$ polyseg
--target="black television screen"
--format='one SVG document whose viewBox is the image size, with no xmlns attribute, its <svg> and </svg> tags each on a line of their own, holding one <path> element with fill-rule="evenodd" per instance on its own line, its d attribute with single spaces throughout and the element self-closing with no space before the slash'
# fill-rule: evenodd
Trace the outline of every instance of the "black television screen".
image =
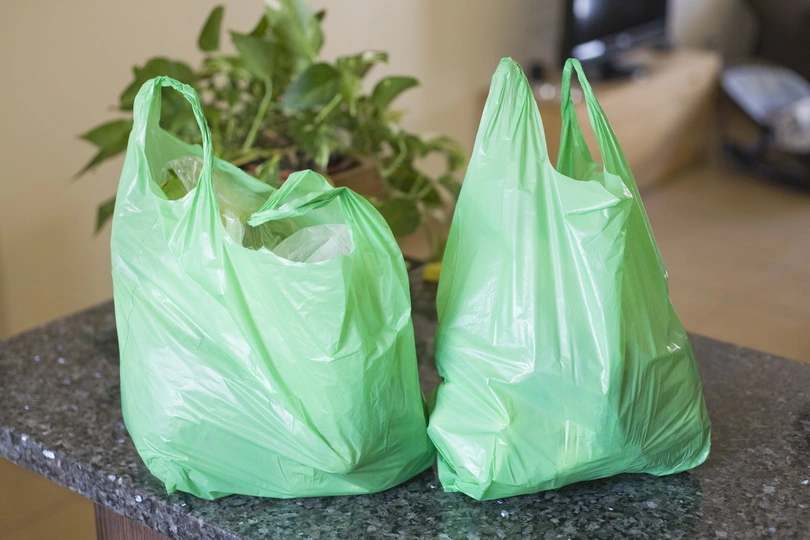
<svg viewBox="0 0 810 540">
<path fill-rule="evenodd" d="M 608 58 L 638 45 L 653 44 L 664 41 L 667 9 L 667 0 L 566 0 L 565 19 L 562 53 L 563 57 L 573 56 L 584 62 Z"/>
</svg>

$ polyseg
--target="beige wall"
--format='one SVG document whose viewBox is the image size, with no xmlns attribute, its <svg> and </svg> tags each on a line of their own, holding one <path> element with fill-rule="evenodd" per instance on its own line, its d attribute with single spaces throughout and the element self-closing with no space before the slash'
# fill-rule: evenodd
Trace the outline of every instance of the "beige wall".
<svg viewBox="0 0 810 540">
<path fill-rule="evenodd" d="M 111 117 L 109 109 L 130 79 L 130 66 L 158 54 L 196 61 L 195 38 L 205 16 L 216 2 L 209 0 L 75 0 L 69 1 L 43 0 L 36 2 L 8 2 L 0 19 L 0 164 L 0 335 L 14 333 L 110 298 L 108 229 L 96 237 L 92 234 L 96 204 L 114 193 L 122 161 L 111 163 L 75 183 L 69 179 L 92 156 L 93 148 L 77 139 L 77 134 Z M 391 62 L 381 73 L 413 74 L 423 80 L 423 87 L 402 99 L 400 105 L 407 108 L 406 125 L 413 129 L 451 134 L 470 147 L 480 111 L 481 96 L 500 56 L 513 55 L 519 62 L 529 57 L 526 41 L 532 30 L 530 16 L 537 0 L 515 0 L 505 3 L 482 0 L 375 0 L 312 1 L 314 8 L 327 8 L 325 55 L 330 56 L 372 48 L 390 51 Z M 249 30 L 262 10 L 259 1 L 226 2 L 225 28 Z"/>
<path fill-rule="evenodd" d="M 3 278 L 3 273 L 5 266 L 2 259 L 2 249 L 0 249 L 0 340 L 7 332 L 8 325 L 7 320 L 7 316 L 5 307 L 7 306 L 5 299 L 5 290 Z M 2 238 L 1 233 L 0 238 Z"/>
<path fill-rule="evenodd" d="M 69 178 L 92 156 L 93 148 L 77 139 L 77 134 L 111 117 L 110 108 L 130 78 L 130 66 L 156 54 L 196 61 L 195 39 L 200 26 L 215 0 L 75 0 L 71 1 L 41 0 L 37 2 L 9 2 L 0 21 L 0 119 L 0 164 L 0 336 L 11 334 L 110 298 L 108 229 L 96 237 L 92 234 L 96 205 L 114 192 L 122 161 L 112 162 L 74 183 Z M 399 105 L 408 110 L 405 126 L 420 131 L 450 134 L 471 148 L 488 79 L 500 57 L 512 55 L 519 61 L 554 58 L 553 48 L 558 38 L 560 0 L 513 0 L 505 3 L 486 0 L 310 0 L 313 8 L 327 8 L 325 56 L 330 57 L 372 48 L 390 52 L 390 64 L 376 74 L 399 73 L 419 76 L 424 86 L 401 99 Z M 746 32 L 727 32 L 729 16 L 748 20 L 738 10 L 742 0 L 673 0 L 673 34 L 678 44 L 734 46 Z M 249 30 L 262 8 L 258 0 L 226 2 L 225 28 Z"/>
<path fill-rule="evenodd" d="M 756 26 L 754 17 L 744 0 L 671 0 L 670 17 L 670 33 L 675 43 L 686 46 L 711 48 L 720 52 L 728 59 L 736 59 L 748 55 L 754 43 Z"/>
</svg>

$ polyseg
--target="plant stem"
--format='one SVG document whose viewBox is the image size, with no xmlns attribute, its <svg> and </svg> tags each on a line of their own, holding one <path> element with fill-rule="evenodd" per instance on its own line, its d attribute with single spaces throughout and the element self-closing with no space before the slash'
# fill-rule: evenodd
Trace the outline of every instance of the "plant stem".
<svg viewBox="0 0 810 540">
<path fill-rule="evenodd" d="M 231 107 L 229 110 L 229 116 L 226 127 L 226 134 L 225 136 L 227 141 L 230 141 L 232 139 L 235 128 L 235 122 L 234 117 L 233 110 Z"/>
<path fill-rule="evenodd" d="M 318 114 L 315 118 L 315 123 L 320 123 L 339 103 L 341 99 L 340 94 L 336 94 L 333 98 Z"/>
<path fill-rule="evenodd" d="M 389 167 L 381 169 L 380 170 L 382 176 L 387 177 L 391 175 L 403 162 L 406 156 L 407 148 L 404 141 L 401 137 L 398 141 L 399 152 Z"/>
<path fill-rule="evenodd" d="M 413 195 L 422 189 L 423 185 L 426 181 L 424 176 L 418 174 L 417 178 L 412 185 L 408 192 L 409 195 Z"/>
<path fill-rule="evenodd" d="M 420 190 L 422 191 L 417 192 L 414 196 L 415 200 L 421 200 L 426 196 L 432 191 L 435 189 L 433 185 L 429 183 Z"/>
<path fill-rule="evenodd" d="M 258 130 L 270 104 L 272 97 L 272 84 L 270 80 L 266 80 L 265 83 L 265 92 L 256 115 L 253 121 L 247 136 L 242 146 L 242 150 L 246 151 L 252 147 L 258 132 Z"/>
</svg>

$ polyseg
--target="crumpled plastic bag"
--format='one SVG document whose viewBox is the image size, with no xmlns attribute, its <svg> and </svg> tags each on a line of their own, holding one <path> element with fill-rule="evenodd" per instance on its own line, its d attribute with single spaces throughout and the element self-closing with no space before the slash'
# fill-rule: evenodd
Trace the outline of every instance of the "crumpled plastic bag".
<svg viewBox="0 0 810 540">
<path fill-rule="evenodd" d="M 121 407 L 126 428 L 145 466 L 172 492 L 181 490 L 210 500 L 233 494 L 286 498 L 374 493 L 397 485 L 430 467 L 436 454 L 428 438 L 418 375 L 407 273 L 402 255 L 384 218 L 366 199 L 346 188 L 335 188 L 313 170 L 296 172 L 277 190 L 214 156 L 210 133 L 195 89 L 164 76 L 145 82 L 134 101 L 133 126 L 116 198 L 111 239 L 111 261 L 116 322 L 120 347 Z M 223 226 L 222 213 L 229 211 L 245 224 L 244 242 L 261 241 L 275 231 L 284 239 L 318 225 L 338 224 L 351 230 L 351 247 L 346 254 L 314 264 L 296 264 L 279 257 L 262 244 L 254 249 L 234 241 Z M 201 131 L 203 147 L 186 144 L 159 127 L 160 92 L 163 86 L 170 86 L 188 98 Z M 172 199 L 159 189 L 160 172 L 166 164 L 189 155 L 203 157 L 198 184 L 184 196 Z M 322 241 L 305 259 L 321 256 L 329 242 Z M 320 238 L 332 229 L 345 240 L 341 227 L 320 228 Z M 301 235 L 319 236 L 317 229 Z"/>
<path fill-rule="evenodd" d="M 339 255 L 348 255 L 352 245 L 350 233 L 348 227 L 343 224 L 326 224 L 307 227 L 299 230 L 279 243 L 272 251 L 278 256 L 295 262 L 314 263 L 328 260 Z"/>
<path fill-rule="evenodd" d="M 222 221 L 229 236 L 236 242 L 242 244 L 245 236 L 245 224 L 250 215 L 261 207 L 265 199 L 258 194 L 248 190 L 240 189 L 239 185 L 229 181 L 228 177 L 214 169 L 212 177 L 217 196 Z M 161 172 L 159 181 L 162 188 L 169 198 L 180 198 L 196 187 L 203 167 L 203 159 L 198 156 L 184 156 L 167 162 Z M 178 180 L 181 185 L 176 184 Z"/>
<path fill-rule="evenodd" d="M 710 450 L 710 423 L 690 341 L 669 300 L 666 273 L 636 186 L 613 131 L 576 61 L 567 62 L 562 80 L 563 128 L 557 169 L 551 164 L 534 95 L 518 64 L 504 58 L 495 73 L 449 234 L 437 292 L 438 326 L 435 338 L 435 356 L 441 381 L 427 431 L 439 451 L 438 476 L 446 491 L 460 491 L 477 499 L 491 499 L 548 490 L 572 483 L 626 473 L 674 474 L 704 462 Z M 579 76 L 603 164 L 593 162 L 568 93 L 572 68 Z"/>
<path fill-rule="evenodd" d="M 249 217 L 260 209 L 266 199 L 256 192 L 244 189 L 229 180 L 225 174 L 215 169 L 212 177 L 215 188 L 222 221 L 228 235 L 236 242 L 252 249 L 269 249 L 280 257 L 296 262 L 309 263 L 321 262 L 339 255 L 347 255 L 351 249 L 352 241 L 348 228 L 343 224 L 326 224 L 303 227 L 292 218 L 273 221 L 254 227 L 247 224 Z M 196 187 L 202 170 L 203 160 L 198 156 L 186 156 L 168 161 L 163 168 L 159 180 L 162 189 L 170 199 L 179 199 Z"/>
</svg>

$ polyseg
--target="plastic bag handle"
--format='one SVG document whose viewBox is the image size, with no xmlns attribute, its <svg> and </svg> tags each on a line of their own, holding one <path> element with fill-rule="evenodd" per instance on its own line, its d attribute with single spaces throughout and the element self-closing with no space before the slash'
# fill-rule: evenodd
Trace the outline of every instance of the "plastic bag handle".
<svg viewBox="0 0 810 540">
<path fill-rule="evenodd" d="M 330 185 L 322 175 L 310 170 L 294 172 L 285 182 L 280 189 L 270 196 L 261 208 L 249 217 L 248 224 L 254 227 L 261 225 L 269 221 L 299 216 L 326 205 L 336 199 L 341 199 L 341 201 L 367 203 L 364 198 L 345 187 L 336 188 Z M 355 217 L 351 208 L 344 207 L 344 214 L 346 222 L 350 229 L 354 229 L 355 223 Z"/>
<path fill-rule="evenodd" d="M 209 196 L 213 194 L 212 172 L 213 168 L 213 149 L 211 141 L 211 133 L 201 106 L 198 94 L 194 88 L 167 76 L 158 76 L 146 82 L 139 91 L 134 101 L 133 112 L 133 129 L 143 149 L 146 138 L 151 125 L 159 122 L 161 111 L 160 90 L 164 87 L 171 87 L 182 95 L 190 104 L 202 136 L 203 164 L 197 186 Z"/>
<path fill-rule="evenodd" d="M 603 165 L 607 171 L 620 177 L 632 195 L 636 212 L 636 217 L 641 220 L 648 236 L 648 245 L 662 266 L 663 264 L 659 249 L 654 239 L 650 222 L 641 200 L 640 194 L 624 154 L 602 108 L 598 102 L 591 86 L 587 80 L 579 60 L 569 57 L 564 66 L 561 89 L 561 111 L 563 123 L 558 164 L 563 161 L 565 148 L 571 146 L 577 149 L 587 161 L 592 161 L 587 145 L 584 140 L 570 93 L 571 70 L 576 71 L 585 98 L 589 120 L 595 133 Z M 569 141 L 568 137 L 573 137 L 573 141 Z"/>
<path fill-rule="evenodd" d="M 292 205 L 283 205 L 277 208 L 265 208 L 258 211 L 251 215 L 248 220 L 248 224 L 253 227 L 259 226 L 269 221 L 278 220 L 286 218 L 300 216 L 325 205 L 337 198 L 344 198 L 352 192 L 347 187 L 339 187 L 326 192 L 309 197 Z M 347 215 L 347 222 L 351 221 Z"/>
<path fill-rule="evenodd" d="M 574 147 L 588 160 L 592 160 L 590 152 L 583 137 L 572 99 L 570 89 L 572 71 L 575 71 L 583 91 L 590 124 L 595 134 L 603 165 L 612 173 L 619 175 L 622 170 L 627 171 L 627 164 L 614 132 L 585 75 L 580 61 L 574 58 L 569 58 L 564 65 L 561 84 L 561 114 L 563 123 L 560 146 L 560 160 L 564 148 L 570 145 Z M 569 137 L 573 137 L 573 141 L 568 141 Z"/>
<path fill-rule="evenodd" d="M 249 217 L 248 226 L 257 227 L 269 221 L 305 215 L 336 200 L 340 203 L 346 225 L 351 233 L 353 242 L 357 242 L 361 239 L 368 243 L 372 237 L 376 238 L 375 242 L 382 243 L 390 256 L 401 257 L 401 253 L 385 220 L 373 206 L 365 198 L 346 187 L 332 187 L 322 175 L 310 170 L 294 172 L 284 183 L 265 203 L 260 209 Z"/>
</svg>

